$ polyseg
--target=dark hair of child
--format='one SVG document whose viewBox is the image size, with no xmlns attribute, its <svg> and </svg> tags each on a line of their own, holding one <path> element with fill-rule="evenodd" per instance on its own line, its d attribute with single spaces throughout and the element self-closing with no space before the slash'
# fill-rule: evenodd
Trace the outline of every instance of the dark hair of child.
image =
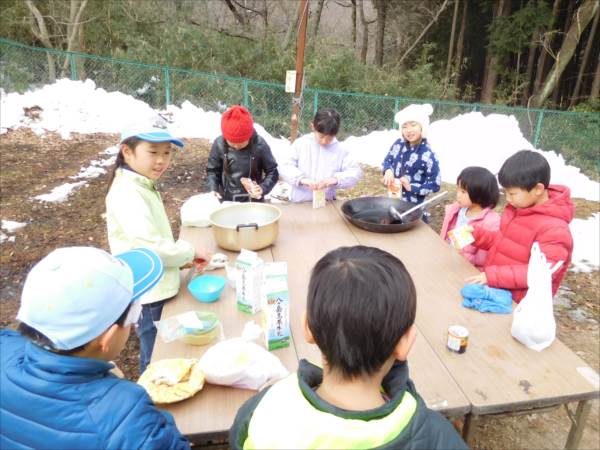
<svg viewBox="0 0 600 450">
<path fill-rule="evenodd" d="M 483 167 L 471 166 L 462 170 L 457 179 L 457 185 L 463 189 L 466 190 L 472 203 L 474 203 L 484 208 L 494 208 L 497 204 L 499 200 L 499 191 L 497 179 L 490 171 Z"/>
<path fill-rule="evenodd" d="M 108 193 L 115 177 L 117 169 L 123 166 L 125 163 L 124 157 L 119 144 L 119 150 L 117 154 L 116 160 L 111 173 L 109 177 L 108 184 L 107 193 Z M 140 142 L 143 140 L 134 136 L 126 139 L 120 143 L 123 144 L 130 148 L 130 149 L 135 151 L 135 149 Z"/>
<path fill-rule="evenodd" d="M 332 109 L 323 109 L 318 111 L 315 115 L 312 123 L 315 130 L 320 133 L 325 135 L 332 136 L 336 136 L 339 131 L 341 122 L 341 118 L 339 114 L 336 110 Z"/>
<path fill-rule="evenodd" d="M 21 335 L 27 338 L 37 345 L 46 349 L 54 353 L 65 355 L 71 355 L 79 351 L 84 350 L 87 344 L 85 344 L 69 350 L 56 349 L 52 341 L 45 335 L 34 328 L 22 322 L 19 322 L 17 329 Z M 114 323 L 122 328 L 131 306 L 131 302 L 119 317 Z"/>
<path fill-rule="evenodd" d="M 498 179 L 501 185 L 505 188 L 520 188 L 529 191 L 535 187 L 538 183 L 542 183 L 546 189 L 550 181 L 550 167 L 548 161 L 540 153 L 528 150 L 520 150 L 507 159 L 502 166 L 498 174 Z"/>
<path fill-rule="evenodd" d="M 416 290 L 411 277 L 401 261 L 387 252 L 373 247 L 355 246 L 339 248 L 328 253 L 318 261 L 312 271 L 308 291 L 307 314 L 308 327 L 317 345 L 324 356 L 329 367 L 348 379 L 375 374 L 391 355 L 397 343 L 415 321 L 416 309 Z"/>
</svg>

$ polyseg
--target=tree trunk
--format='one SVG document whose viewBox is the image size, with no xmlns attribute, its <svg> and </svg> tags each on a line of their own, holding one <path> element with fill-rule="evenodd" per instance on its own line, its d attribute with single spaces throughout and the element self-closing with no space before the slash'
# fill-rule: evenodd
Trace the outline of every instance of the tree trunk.
<svg viewBox="0 0 600 450">
<path fill-rule="evenodd" d="M 234 16 L 236 20 L 241 26 L 245 26 L 246 22 L 244 17 L 235 7 L 231 1 L 232 0 L 223 0 L 227 6 Z"/>
<path fill-rule="evenodd" d="M 289 26 L 282 43 L 282 48 L 287 49 L 290 45 L 292 36 L 295 36 L 296 31 L 297 31 L 300 20 L 302 13 L 302 2 L 297 2 L 298 5 L 295 17 L 294 23 Z"/>
<path fill-rule="evenodd" d="M 25 0 L 25 3 L 29 9 L 35 21 L 36 27 L 32 21 L 31 26 L 31 30 L 34 36 L 48 49 L 53 49 L 53 46 L 50 40 L 44 18 L 38 9 L 32 1 L 33 0 Z M 47 52 L 48 72 L 49 83 L 54 83 L 56 80 L 56 70 L 55 61 L 53 55 Z"/>
<path fill-rule="evenodd" d="M 498 75 L 497 68 L 498 61 L 496 56 L 490 53 L 486 71 L 484 84 L 482 89 L 481 100 L 482 103 L 492 103 L 493 97 L 493 93 L 496 87 Z M 499 0 L 496 12 L 493 19 L 495 20 L 508 14 L 510 10 L 510 4 L 506 4 L 506 0 Z"/>
<path fill-rule="evenodd" d="M 545 75 L 545 69 L 547 56 L 550 52 L 552 41 L 552 34 L 549 34 L 553 29 L 558 19 L 559 12 L 559 8 L 561 0 L 555 0 L 553 6 L 552 13 L 552 17 L 549 29 L 544 35 L 536 69 L 536 74 L 533 89 L 532 96 L 536 96 L 539 91 Z"/>
<path fill-rule="evenodd" d="M 596 68 L 593 81 L 591 88 L 590 95 L 590 99 L 598 99 L 600 95 L 600 55 L 599 53 Z"/>
<path fill-rule="evenodd" d="M 444 93 L 446 92 L 450 76 L 451 71 L 452 59 L 454 47 L 454 41 L 456 26 L 458 11 L 460 0 L 454 0 L 454 9 L 452 21 L 450 40 L 449 42 L 448 51 L 446 70 L 444 82 Z"/>
<path fill-rule="evenodd" d="M 534 31 L 530 44 L 529 49 L 525 81 L 525 86 L 521 98 L 521 106 L 527 106 L 528 101 L 531 90 L 532 84 L 532 80 L 534 64 L 537 46 L 537 40 L 539 40 L 542 35 L 538 31 Z"/>
<path fill-rule="evenodd" d="M 357 40 L 357 7 L 356 0 L 351 0 L 352 8 L 352 14 L 351 18 L 352 22 L 352 37 L 353 47 L 356 48 Z"/>
<path fill-rule="evenodd" d="M 70 7 L 70 15 L 69 22 L 67 25 L 67 51 L 71 52 L 76 50 L 76 41 L 77 43 L 82 23 L 83 13 L 86 7 L 88 0 L 82 0 L 79 4 L 78 0 L 71 0 Z M 62 75 L 65 76 L 69 67 L 69 61 L 70 57 L 66 57 L 62 69 Z"/>
<path fill-rule="evenodd" d="M 583 78 L 591 50 L 594 40 L 600 16 L 600 12 L 596 12 L 592 26 L 588 38 L 579 70 L 575 86 L 572 95 L 570 103 L 570 107 L 573 107 L 578 101 Z"/>
<path fill-rule="evenodd" d="M 362 42 L 360 56 L 360 60 L 362 64 L 366 64 L 366 58 L 368 50 L 368 46 L 369 32 L 368 28 L 369 22 L 366 21 L 364 14 L 364 7 L 363 0 L 358 0 L 359 4 L 358 5 L 358 11 L 362 27 Z"/>
<path fill-rule="evenodd" d="M 422 31 L 420 35 L 416 39 L 413 43 L 405 52 L 398 61 L 399 66 L 404 60 L 412 51 L 425 35 L 431 26 L 436 23 L 439 18 L 441 14 L 445 9 L 449 1 L 450 0 L 444 0 L 444 3 L 443 3 L 434 17 Z"/>
<path fill-rule="evenodd" d="M 568 4 L 567 11 L 563 27 L 562 36 L 565 36 L 571 24 L 572 18 L 573 10 L 575 3 L 574 1 L 569 1 Z M 563 87 L 561 81 L 563 80 L 559 80 L 554 89 L 552 93 L 552 105 L 556 105 L 556 108 L 559 109 L 561 108 L 560 104 L 562 103 L 562 98 L 559 103 L 559 98 L 561 91 Z"/>
<path fill-rule="evenodd" d="M 313 24 L 313 30 L 312 34 L 313 38 L 316 38 L 318 34 L 318 30 L 319 28 L 322 11 L 324 6 L 325 0 L 318 0 L 317 8 Z"/>
<path fill-rule="evenodd" d="M 455 83 L 458 88 L 460 81 L 462 69 L 462 57 L 464 49 L 464 40 L 466 28 L 467 19 L 468 11 L 468 0 L 464 0 L 463 3 L 463 9 L 462 13 L 461 24 L 457 45 L 456 63 L 455 68 L 456 78 Z"/>
<path fill-rule="evenodd" d="M 546 79 L 540 92 L 533 100 L 534 107 L 541 107 L 552 91 L 558 85 L 561 76 L 566 66 L 572 57 L 581 36 L 581 35 L 596 13 L 599 7 L 598 0 L 584 0 L 581 5 L 574 14 L 571 24 L 562 44 L 550 73 Z"/>
<path fill-rule="evenodd" d="M 383 52 L 385 31 L 385 27 L 387 8 L 388 7 L 387 0 L 373 0 L 373 4 L 376 10 L 377 14 L 377 33 L 376 38 L 375 57 L 375 61 L 376 65 L 381 66 L 383 65 Z"/>
</svg>

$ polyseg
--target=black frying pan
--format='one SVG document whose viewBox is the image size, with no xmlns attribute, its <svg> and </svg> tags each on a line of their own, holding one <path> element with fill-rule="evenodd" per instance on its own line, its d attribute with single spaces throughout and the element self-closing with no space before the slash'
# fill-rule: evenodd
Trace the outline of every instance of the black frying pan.
<svg viewBox="0 0 600 450">
<path fill-rule="evenodd" d="M 372 232 L 389 233 L 403 232 L 415 226 L 421 218 L 423 213 L 423 209 L 419 209 L 403 218 L 402 222 L 396 221 L 390 214 L 389 207 L 392 206 L 401 213 L 415 206 L 414 204 L 398 199 L 382 197 L 362 197 L 350 200 L 343 203 L 341 209 L 345 217 L 352 223 L 358 227 Z"/>
</svg>

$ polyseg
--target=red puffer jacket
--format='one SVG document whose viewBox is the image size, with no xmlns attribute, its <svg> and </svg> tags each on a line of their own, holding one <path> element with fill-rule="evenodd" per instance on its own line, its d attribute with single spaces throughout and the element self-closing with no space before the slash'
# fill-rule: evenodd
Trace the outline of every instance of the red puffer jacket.
<svg viewBox="0 0 600 450">
<path fill-rule="evenodd" d="M 475 241 L 473 245 L 489 251 L 484 267 L 489 287 L 508 289 L 512 291 L 513 300 L 518 304 L 527 292 L 527 270 L 532 243 L 537 241 L 548 262 L 564 261 L 563 266 L 552 275 L 552 293 L 555 294 L 570 264 L 573 247 L 573 241 L 569 226 L 574 214 L 574 206 L 570 198 L 570 190 L 567 186 L 549 185 L 548 190 L 549 199 L 544 203 L 527 208 L 515 208 L 508 204 L 501 217 L 500 232 L 490 232 L 481 228 L 475 228 L 473 234 Z"/>
</svg>

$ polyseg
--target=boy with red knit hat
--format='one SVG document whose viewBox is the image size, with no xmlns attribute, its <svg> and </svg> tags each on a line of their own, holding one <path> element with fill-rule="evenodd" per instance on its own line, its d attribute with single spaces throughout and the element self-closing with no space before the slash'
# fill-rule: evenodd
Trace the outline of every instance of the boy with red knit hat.
<svg viewBox="0 0 600 450">
<path fill-rule="evenodd" d="M 222 200 L 246 201 L 250 199 L 262 201 L 265 195 L 269 193 L 278 181 L 277 163 L 266 141 L 256 133 L 251 115 L 247 109 L 242 106 L 236 105 L 230 108 L 222 115 L 221 122 L 222 135 L 215 140 L 210 151 L 207 167 L 207 176 L 208 190 Z"/>
</svg>

